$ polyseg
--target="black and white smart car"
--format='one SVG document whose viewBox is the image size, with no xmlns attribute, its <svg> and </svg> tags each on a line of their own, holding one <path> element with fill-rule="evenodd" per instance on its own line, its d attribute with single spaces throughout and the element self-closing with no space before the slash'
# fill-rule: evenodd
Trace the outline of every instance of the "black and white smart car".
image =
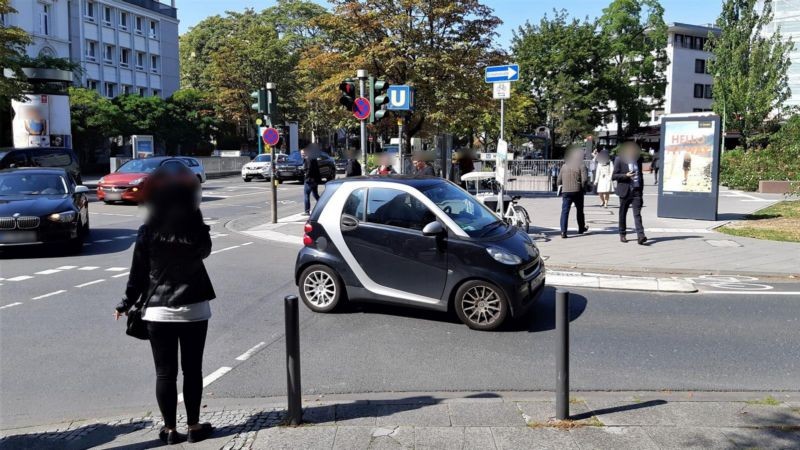
<svg viewBox="0 0 800 450">
<path fill-rule="evenodd" d="M 383 176 L 351 178 L 329 182 L 305 227 L 304 245 L 296 260 L 295 277 L 302 300 L 314 312 L 330 312 L 345 300 L 367 300 L 444 311 L 453 308 L 462 322 L 474 330 L 494 330 L 508 318 L 522 316 L 534 303 L 544 289 L 545 270 L 536 245 L 528 235 L 504 223 L 491 211 L 458 186 L 442 179 L 430 177 Z"/>
</svg>

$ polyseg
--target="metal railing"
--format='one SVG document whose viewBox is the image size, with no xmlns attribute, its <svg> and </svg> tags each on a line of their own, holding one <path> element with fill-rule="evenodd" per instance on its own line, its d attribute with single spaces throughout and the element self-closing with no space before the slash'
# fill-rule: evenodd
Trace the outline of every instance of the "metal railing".
<svg viewBox="0 0 800 450">
<path fill-rule="evenodd" d="M 512 181 L 507 181 L 505 187 L 506 191 L 513 193 L 540 192 L 556 192 L 556 180 L 559 172 L 564 162 L 563 160 L 509 160 L 507 163 L 507 178 L 514 180 Z M 588 169 L 592 161 L 589 160 L 584 161 Z"/>
</svg>

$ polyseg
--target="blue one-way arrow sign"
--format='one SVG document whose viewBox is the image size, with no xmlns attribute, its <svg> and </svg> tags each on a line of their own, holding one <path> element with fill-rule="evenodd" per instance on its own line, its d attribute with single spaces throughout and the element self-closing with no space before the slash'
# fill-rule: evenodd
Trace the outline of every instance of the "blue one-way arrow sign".
<svg viewBox="0 0 800 450">
<path fill-rule="evenodd" d="M 519 81 L 519 65 L 515 64 L 510 65 L 492 66 L 485 68 L 485 83 L 492 83 L 514 81 Z"/>
</svg>

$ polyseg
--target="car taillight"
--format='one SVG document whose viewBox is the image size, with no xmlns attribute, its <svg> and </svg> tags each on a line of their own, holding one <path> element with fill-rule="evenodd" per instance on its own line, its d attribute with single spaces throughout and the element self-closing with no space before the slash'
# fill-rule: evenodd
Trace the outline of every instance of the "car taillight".
<svg viewBox="0 0 800 450">
<path fill-rule="evenodd" d="M 311 223 L 307 221 L 304 227 L 303 244 L 306 246 L 311 246 L 313 243 L 313 239 L 307 234 L 313 231 L 313 227 Z"/>
</svg>

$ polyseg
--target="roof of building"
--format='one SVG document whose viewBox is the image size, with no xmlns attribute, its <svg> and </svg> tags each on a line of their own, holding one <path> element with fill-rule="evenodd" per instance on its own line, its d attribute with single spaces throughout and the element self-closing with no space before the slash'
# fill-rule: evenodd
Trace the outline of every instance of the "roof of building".
<svg viewBox="0 0 800 450">
<path fill-rule="evenodd" d="M 717 34 L 721 33 L 720 29 L 711 25 L 712 24 L 704 25 L 696 25 L 683 23 L 673 22 L 668 25 L 668 31 L 671 33 L 684 33 L 701 34 L 705 36 L 710 32 Z"/>
</svg>

